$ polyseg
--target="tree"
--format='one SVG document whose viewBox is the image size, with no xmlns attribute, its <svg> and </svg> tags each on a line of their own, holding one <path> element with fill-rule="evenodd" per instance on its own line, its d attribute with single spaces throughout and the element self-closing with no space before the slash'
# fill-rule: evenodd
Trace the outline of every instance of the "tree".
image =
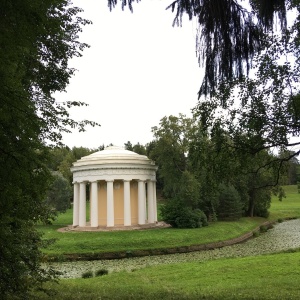
<svg viewBox="0 0 300 300">
<path fill-rule="evenodd" d="M 64 178 L 68 180 L 71 185 L 73 180 L 72 175 L 70 169 L 73 163 L 74 162 L 80 159 L 84 156 L 86 156 L 93 153 L 97 151 L 99 149 L 90 149 L 83 147 L 74 147 L 71 149 L 68 147 L 61 146 L 59 147 L 51 148 L 49 151 L 49 157 L 47 165 L 51 171 L 56 171 L 60 172 L 63 176 Z"/>
<path fill-rule="evenodd" d="M 126 144 L 125 142 L 124 145 L 126 150 L 132 151 L 138 154 L 142 155 L 146 155 L 146 150 L 145 146 L 142 145 L 138 142 L 137 144 L 133 145 L 132 144 L 129 140 Z"/>
<path fill-rule="evenodd" d="M 71 199 L 72 195 L 72 190 L 70 184 L 67 179 L 65 179 L 62 175 L 57 172 L 55 172 L 53 176 L 54 178 L 53 182 L 50 187 L 47 194 L 46 200 L 45 200 L 47 205 L 56 212 L 60 213 L 64 212 L 68 209 L 70 208 Z"/>
<path fill-rule="evenodd" d="M 207 0 L 170 0 L 170 4 L 166 8 L 172 10 L 175 14 L 173 25 L 182 26 L 183 17 L 187 16 L 189 20 L 196 19 L 198 26 L 198 33 L 196 37 L 196 47 L 200 65 L 204 65 L 205 71 L 204 77 L 199 92 L 199 96 L 212 94 L 221 82 L 238 78 L 249 73 L 253 56 L 262 49 L 263 35 L 264 31 L 273 31 L 275 20 L 279 20 L 277 27 L 285 31 L 287 24 L 286 18 L 287 8 L 298 7 L 300 1 L 296 0 L 250 0 L 247 6 L 243 0 L 221 0 L 217 1 Z M 133 2 L 140 2 L 141 0 L 130 0 L 126 1 L 120 1 L 123 9 L 127 6 L 133 12 Z M 117 4 L 118 0 L 108 0 L 108 5 L 111 11 Z"/>
<path fill-rule="evenodd" d="M 205 71 L 204 78 L 199 89 L 199 104 L 194 110 L 202 125 L 202 131 L 209 130 L 209 138 L 218 137 L 215 146 L 220 149 L 221 141 L 226 142 L 228 152 L 243 158 L 247 161 L 247 168 L 243 168 L 243 172 L 248 172 L 243 181 L 244 191 L 247 181 L 250 185 L 246 194 L 249 198 L 248 214 L 252 215 L 257 213 L 265 215 L 270 201 L 270 191 L 280 183 L 284 166 L 286 162 L 293 159 L 299 154 L 300 150 L 292 151 L 291 147 L 299 146 L 300 142 L 291 141 L 291 137 L 300 137 L 300 93 L 298 81 L 300 68 L 300 46 L 300 0 L 250 0 L 247 7 L 243 1 L 233 0 L 222 0 L 218 1 L 204 0 L 195 1 L 189 0 L 176 0 L 171 2 L 167 8 L 172 10 L 175 14 L 173 25 L 182 25 L 183 16 L 187 15 L 190 20 L 195 18 L 199 25 L 196 45 L 198 52 L 199 62 L 204 65 Z M 295 11 L 295 20 L 291 27 L 287 28 L 287 12 Z M 208 186 L 212 187 L 215 180 L 213 173 L 207 168 L 201 168 L 212 176 Z M 122 1 L 122 9 L 128 4 L 129 9 L 133 10 L 132 4 L 134 0 Z M 117 0 L 108 0 L 110 10 L 117 5 Z M 272 155 L 276 150 L 280 150 L 285 156 Z M 207 197 L 213 194 L 208 190 Z M 222 133 L 225 128 L 226 135 Z"/>
<path fill-rule="evenodd" d="M 172 116 L 161 118 L 159 127 L 155 126 L 152 129 L 155 139 L 155 146 L 151 153 L 150 157 L 155 160 L 159 167 L 158 175 L 163 183 L 163 192 L 164 196 L 172 198 L 176 195 L 182 173 L 187 170 L 186 159 L 186 155 L 188 148 L 188 134 L 192 121 L 184 115 L 180 113 L 179 117 Z"/>
<path fill-rule="evenodd" d="M 300 0 L 250 0 L 248 5 L 243 0 L 222 0 L 218 1 L 206 0 L 172 0 L 167 8 L 172 10 L 175 14 L 173 25 L 181 26 L 184 15 L 198 22 L 198 34 L 196 38 L 196 45 L 199 61 L 204 67 L 205 73 L 199 92 L 199 106 L 206 105 L 207 100 L 213 102 L 215 106 L 223 110 L 231 120 L 231 126 L 240 131 L 238 136 L 242 137 L 241 131 L 257 130 L 258 141 L 263 144 L 242 145 L 246 151 L 263 151 L 275 147 L 285 150 L 289 147 L 299 145 L 298 141 L 294 144 L 289 137 L 299 137 L 300 95 L 299 87 L 297 83 L 299 77 L 300 41 Z M 287 27 L 287 14 L 293 11 L 294 15 L 294 22 L 290 28 Z M 278 173 L 285 161 L 294 158 L 294 155 L 278 159 Z M 122 1 L 123 10 L 127 4 L 132 12 L 134 0 Z M 108 0 L 109 8 L 113 9 L 117 4 L 118 0 Z M 233 102 L 232 97 L 238 88 L 240 90 L 239 97 Z M 256 73 L 255 77 L 249 75 L 256 67 Z M 232 109 L 237 104 L 241 107 L 239 111 Z M 202 113 L 202 120 L 203 124 L 208 120 Z M 240 129 L 236 126 L 238 118 L 241 123 Z M 247 113 L 242 109 L 245 105 L 248 110 Z M 242 140 L 234 140 L 236 145 Z M 259 136 L 263 135 L 264 139 L 260 140 Z M 235 117 L 237 112 L 240 118 Z M 217 96 L 218 101 L 214 101 Z M 299 154 L 297 150 L 295 156 Z"/>
<path fill-rule="evenodd" d="M 79 42 L 78 37 L 81 27 L 89 22 L 79 17 L 80 9 L 72 6 L 69 0 L 17 0 L 15 1 L 2 1 L 0 5 L 0 77 L 1 81 L 0 96 L 0 227 L 0 293 L 2 299 L 29 299 L 31 291 L 37 287 L 41 288 L 44 282 L 53 278 L 55 274 L 40 267 L 42 256 L 40 249 L 43 244 L 40 234 L 36 231 L 34 225 L 38 222 L 51 220 L 53 214 L 47 207 L 44 200 L 51 181 L 51 174 L 47 166 L 49 154 L 47 145 L 53 145 L 61 143 L 61 134 L 75 127 L 84 130 L 85 125 L 96 125 L 96 123 L 84 120 L 79 122 L 72 120 L 69 116 L 67 108 L 73 105 L 82 106 L 82 102 L 60 103 L 56 102 L 52 95 L 55 91 L 63 91 L 75 70 L 68 68 L 68 61 L 71 57 L 80 56 L 82 51 L 87 45 Z"/>
<path fill-rule="evenodd" d="M 126 150 L 133 151 L 133 146 L 131 142 L 129 140 L 128 142 L 124 144 Z"/>
<path fill-rule="evenodd" d="M 135 144 L 133 147 L 133 151 L 138 154 L 142 155 L 146 155 L 146 150 L 144 146 L 139 143 Z"/>
<path fill-rule="evenodd" d="M 271 166 L 277 169 L 277 175 L 273 183 L 274 186 L 280 183 L 280 178 L 284 165 L 290 160 L 294 159 L 300 152 L 288 150 L 300 144 L 300 142 L 289 139 L 300 135 L 300 122 L 299 89 L 297 81 L 299 76 L 299 64 L 279 59 L 279 53 L 283 53 L 290 57 L 294 51 L 294 46 L 289 36 L 277 39 L 273 37 L 265 40 L 266 46 L 264 53 L 256 56 L 254 65 L 256 72 L 254 78 L 244 77 L 238 80 L 225 82 L 220 85 L 213 98 L 201 101 L 195 109 L 205 128 L 212 132 L 219 132 L 221 128 L 225 128 L 230 139 L 231 147 L 240 152 L 244 152 L 254 156 L 260 152 L 280 150 L 281 156 L 273 156 L 273 160 L 256 166 L 258 170 L 262 168 L 267 169 Z"/>
<path fill-rule="evenodd" d="M 241 218 L 243 213 L 243 209 L 242 205 L 241 198 L 237 190 L 231 185 L 226 185 L 222 183 L 221 183 L 218 188 L 219 194 L 218 201 L 219 203 L 217 213 L 219 219 L 222 220 L 235 220 Z"/>
<path fill-rule="evenodd" d="M 279 153 L 279 157 L 280 157 L 283 159 L 287 157 L 293 157 L 285 163 L 284 166 L 285 175 L 283 179 L 282 180 L 282 184 L 285 185 L 293 185 L 297 184 L 298 179 L 297 176 L 298 169 L 300 164 L 299 163 L 298 159 L 294 156 L 293 156 L 295 153 L 295 151 L 287 151 L 287 154 L 285 151 Z"/>
</svg>

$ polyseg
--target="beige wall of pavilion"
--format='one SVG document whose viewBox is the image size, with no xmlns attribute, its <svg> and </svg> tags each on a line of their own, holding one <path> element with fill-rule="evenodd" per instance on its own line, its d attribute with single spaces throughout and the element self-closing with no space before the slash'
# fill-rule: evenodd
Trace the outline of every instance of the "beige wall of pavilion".
<svg viewBox="0 0 300 300">
<path fill-rule="evenodd" d="M 114 195 L 114 225 L 124 225 L 124 185 L 123 180 L 114 180 L 114 190 L 113 188 Z M 98 222 L 99 226 L 107 226 L 107 185 L 106 181 L 98 181 Z M 138 188 L 137 181 L 130 181 L 130 191 L 131 213 L 131 224 L 134 225 L 138 224 Z"/>
</svg>

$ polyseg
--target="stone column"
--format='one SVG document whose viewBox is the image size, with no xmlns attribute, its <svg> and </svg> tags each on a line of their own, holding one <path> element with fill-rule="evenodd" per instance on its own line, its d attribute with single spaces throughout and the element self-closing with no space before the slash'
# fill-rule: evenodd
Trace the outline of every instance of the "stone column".
<svg viewBox="0 0 300 300">
<path fill-rule="evenodd" d="M 157 203 L 156 188 L 156 181 L 153 181 L 153 197 L 154 213 L 154 222 L 157 222 Z"/>
<path fill-rule="evenodd" d="M 80 182 L 79 187 L 79 226 L 81 227 L 85 227 L 86 225 L 86 183 L 84 182 Z"/>
<path fill-rule="evenodd" d="M 73 187 L 74 191 L 73 198 L 73 226 L 78 226 L 79 224 L 79 184 L 76 182 L 75 182 Z"/>
<path fill-rule="evenodd" d="M 107 181 L 107 227 L 113 227 L 114 225 L 114 203 L 113 186 L 113 180 L 109 180 L 111 181 Z"/>
<path fill-rule="evenodd" d="M 95 181 L 91 183 L 91 212 L 90 217 L 91 223 L 91 227 L 98 227 L 99 223 L 98 225 L 98 185 L 97 181 Z"/>
<path fill-rule="evenodd" d="M 124 226 L 131 226 L 131 211 L 130 194 L 130 181 L 126 180 L 124 180 Z"/>
<path fill-rule="evenodd" d="M 147 180 L 147 194 L 148 212 L 148 223 L 154 223 L 155 218 L 154 215 L 155 214 L 154 207 L 154 194 L 153 181 L 149 180 L 148 182 Z"/>
<path fill-rule="evenodd" d="M 146 220 L 145 213 L 146 208 L 145 205 L 145 182 L 141 180 L 139 180 L 138 183 L 138 224 L 141 225 L 145 224 L 145 218 Z"/>
</svg>

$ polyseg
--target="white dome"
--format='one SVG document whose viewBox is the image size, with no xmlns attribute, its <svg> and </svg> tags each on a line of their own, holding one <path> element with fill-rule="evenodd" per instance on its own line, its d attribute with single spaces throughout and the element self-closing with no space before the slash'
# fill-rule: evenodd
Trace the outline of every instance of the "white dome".
<svg viewBox="0 0 300 300">
<path fill-rule="evenodd" d="M 144 155 L 140 155 L 132 151 L 126 150 L 122 147 L 116 146 L 110 146 L 102 150 L 81 158 L 81 159 L 73 163 L 73 167 L 85 166 L 95 164 L 122 164 L 126 163 L 135 164 L 147 164 L 154 165 L 154 162 L 149 159 Z"/>
<path fill-rule="evenodd" d="M 122 147 L 110 146 L 105 148 L 105 149 L 84 157 L 73 163 L 71 170 L 74 182 L 110 179 L 127 179 L 131 180 L 133 179 L 154 180 L 157 167 L 154 162 L 144 155 L 140 155 L 132 151 L 126 150 Z"/>
</svg>

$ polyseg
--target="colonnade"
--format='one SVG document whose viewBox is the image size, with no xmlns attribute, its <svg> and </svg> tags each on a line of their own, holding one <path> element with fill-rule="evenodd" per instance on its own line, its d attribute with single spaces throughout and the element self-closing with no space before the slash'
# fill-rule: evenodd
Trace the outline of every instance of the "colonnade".
<svg viewBox="0 0 300 300">
<path fill-rule="evenodd" d="M 73 218 L 73 226 L 85 227 L 87 226 L 86 213 L 86 185 L 90 183 L 90 203 L 91 207 L 90 220 L 90 227 L 99 227 L 98 212 L 98 205 L 99 201 L 98 196 L 98 181 L 84 181 L 82 182 L 74 182 Z M 149 224 L 157 222 L 156 184 L 156 182 L 152 180 L 136 180 L 138 185 L 138 225 L 143 225 L 149 223 Z M 106 203 L 107 227 L 115 227 L 114 206 L 114 180 L 105 180 L 106 184 Z M 124 226 L 129 226 L 133 225 L 131 215 L 131 199 L 130 190 L 131 192 L 130 184 L 131 180 L 127 180 L 123 180 L 124 190 L 123 200 L 124 202 Z"/>
</svg>

